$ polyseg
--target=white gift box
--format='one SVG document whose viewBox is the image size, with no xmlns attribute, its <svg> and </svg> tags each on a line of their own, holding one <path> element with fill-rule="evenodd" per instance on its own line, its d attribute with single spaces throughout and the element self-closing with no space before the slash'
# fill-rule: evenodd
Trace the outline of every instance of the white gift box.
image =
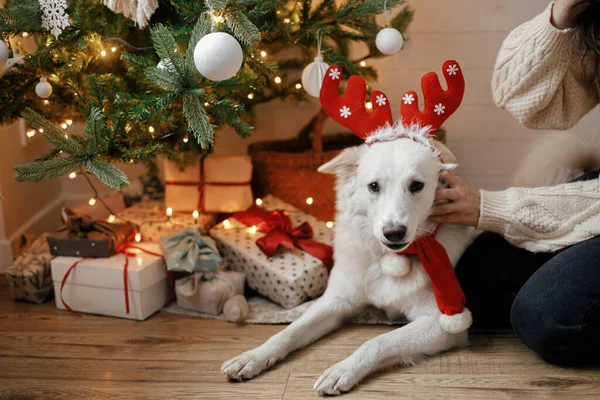
<svg viewBox="0 0 600 400">
<path fill-rule="evenodd" d="M 166 218 L 164 203 L 163 201 L 148 200 L 137 204 L 129 208 L 118 214 L 117 222 L 128 221 L 138 225 L 140 233 L 144 242 L 159 242 L 161 237 L 175 234 L 187 227 L 195 226 L 207 229 L 211 227 L 215 224 L 215 214 L 209 213 L 199 213 L 198 218 L 195 219 L 191 213 L 174 212 L 170 218 Z"/>
<path fill-rule="evenodd" d="M 61 285 L 64 277 L 69 269 L 76 261 L 81 260 L 77 266 L 70 273 L 62 290 L 62 297 L 68 306 L 75 311 L 79 312 L 104 315 L 139 320 L 144 320 L 165 306 L 171 297 L 171 293 L 164 261 L 161 257 L 147 254 L 136 249 L 127 249 L 136 256 L 130 256 L 127 275 L 130 313 L 126 314 L 126 304 L 124 286 L 124 276 L 125 254 L 118 254 L 108 258 L 97 258 L 83 259 L 72 257 L 58 257 L 52 260 L 51 269 L 57 308 L 65 310 L 66 308 L 61 298 Z M 155 243 L 141 243 L 135 245 L 155 253 L 161 253 L 160 246 Z"/>
<path fill-rule="evenodd" d="M 231 156 L 210 154 L 203 158 L 198 158 L 198 161 L 182 170 L 173 162 L 166 160 L 164 165 L 165 181 L 165 203 L 167 207 L 171 207 L 173 211 L 190 212 L 197 211 L 230 213 L 247 210 L 253 203 L 253 197 L 250 184 L 252 176 L 252 163 L 249 156 Z"/>
<path fill-rule="evenodd" d="M 291 250 L 281 246 L 270 259 L 264 254 L 256 244 L 256 240 L 265 235 L 246 226 L 233 218 L 229 218 L 226 222 L 221 223 L 210 230 L 210 234 L 215 240 L 228 269 L 239 272 L 245 273 L 248 286 L 264 296 L 288 309 L 301 304 L 311 298 L 320 296 L 326 289 L 329 273 L 322 261 L 298 248 Z M 273 196 L 269 195 L 263 199 L 263 208 L 268 211 L 277 210 L 285 210 L 295 227 L 306 221 L 312 226 L 314 235 L 313 240 L 329 245 L 333 245 L 333 230 L 327 227 L 325 223 L 301 211 Z"/>
</svg>

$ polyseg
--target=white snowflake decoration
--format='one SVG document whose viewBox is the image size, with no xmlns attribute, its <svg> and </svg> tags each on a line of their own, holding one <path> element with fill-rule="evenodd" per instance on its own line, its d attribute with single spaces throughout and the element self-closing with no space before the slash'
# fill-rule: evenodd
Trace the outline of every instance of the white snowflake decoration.
<svg viewBox="0 0 600 400">
<path fill-rule="evenodd" d="M 340 79 L 341 74 L 339 69 L 335 68 L 330 71 L 329 75 L 333 81 L 334 80 Z"/>
<path fill-rule="evenodd" d="M 386 97 L 382 94 L 376 96 L 376 102 L 379 107 L 383 106 L 387 104 L 387 100 Z"/>
<path fill-rule="evenodd" d="M 448 74 L 449 75 L 456 75 L 458 71 L 459 70 L 457 65 L 455 64 L 453 64 L 448 67 L 446 71 Z"/>
<path fill-rule="evenodd" d="M 409 93 L 406 93 L 402 98 L 404 104 L 411 105 L 415 100 L 414 95 Z"/>
<path fill-rule="evenodd" d="M 49 31 L 57 38 L 62 33 L 64 29 L 70 26 L 68 18 L 70 18 L 66 12 L 67 6 L 66 0 L 39 0 L 40 7 L 42 12 L 42 28 L 43 28 Z"/>
<path fill-rule="evenodd" d="M 340 110 L 340 116 L 344 118 L 348 118 L 352 114 L 350 110 L 351 109 L 346 106 L 343 106 Z"/>
<path fill-rule="evenodd" d="M 445 113 L 445 107 L 441 102 L 434 107 L 434 111 L 438 116 Z"/>
</svg>

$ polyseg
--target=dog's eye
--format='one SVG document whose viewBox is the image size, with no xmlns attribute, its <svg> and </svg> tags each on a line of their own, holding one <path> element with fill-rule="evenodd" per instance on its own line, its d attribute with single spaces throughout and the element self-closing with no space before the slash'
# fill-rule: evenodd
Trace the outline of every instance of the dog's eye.
<svg viewBox="0 0 600 400">
<path fill-rule="evenodd" d="M 378 183 L 377 182 L 373 182 L 368 185 L 369 190 L 373 193 L 378 193 L 380 191 L 380 187 Z"/>
<path fill-rule="evenodd" d="M 424 183 L 419 181 L 413 181 L 410 186 L 410 192 L 413 193 L 417 193 L 421 191 L 424 187 Z"/>
</svg>

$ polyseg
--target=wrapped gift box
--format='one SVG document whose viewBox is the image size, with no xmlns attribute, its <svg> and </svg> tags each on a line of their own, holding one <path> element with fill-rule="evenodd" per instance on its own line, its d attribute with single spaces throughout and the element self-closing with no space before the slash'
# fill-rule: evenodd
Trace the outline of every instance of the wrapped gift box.
<svg viewBox="0 0 600 400">
<path fill-rule="evenodd" d="M 135 234 L 135 227 L 129 223 L 112 223 L 97 220 L 92 223 L 90 230 L 77 232 L 73 231 L 66 225 L 62 227 L 47 237 L 50 253 L 55 256 L 80 257 L 108 257 L 114 254 L 117 248 Z"/>
<path fill-rule="evenodd" d="M 174 212 L 170 218 L 165 217 L 164 201 L 154 201 L 144 201 L 118 214 L 118 217 L 131 222 L 139 226 L 139 232 L 142 236 L 143 240 L 149 242 L 159 242 L 161 237 L 176 234 L 185 227 L 196 226 L 206 229 L 212 227 L 215 223 L 215 214 L 207 213 L 200 213 L 198 219 L 194 219 L 192 213 L 188 213 Z"/>
<path fill-rule="evenodd" d="M 190 212 L 197 211 L 230 213 L 247 210 L 253 203 L 253 197 L 250 184 L 252 175 L 252 164 L 249 156 L 226 156 L 210 154 L 204 157 L 200 157 L 197 162 L 187 167 L 182 171 L 174 162 L 166 161 L 164 170 L 166 183 L 165 196 L 165 203 L 175 211 Z"/>
<path fill-rule="evenodd" d="M 264 235 L 230 217 L 210 231 L 211 236 L 216 240 L 219 250 L 229 269 L 235 271 L 245 273 L 248 286 L 263 295 L 286 308 L 292 308 L 311 298 L 318 297 L 325 291 L 329 275 L 328 270 L 322 261 L 298 248 L 291 250 L 280 246 L 273 256 L 269 258 L 264 254 L 256 244 L 256 240 Z M 312 227 L 314 233 L 313 240 L 332 246 L 333 240 L 333 230 L 329 228 L 322 222 L 311 216 L 272 196 L 266 196 L 263 200 L 263 207 L 267 210 L 286 210 L 294 228 L 307 221 Z"/>
<path fill-rule="evenodd" d="M 53 294 L 53 285 L 51 275 L 50 263 L 53 258 L 49 250 L 46 237 L 47 233 L 38 238 L 16 258 L 13 264 L 7 268 L 6 273 L 11 294 L 14 300 L 22 300 L 37 303 L 42 303 L 50 299 Z"/>
<path fill-rule="evenodd" d="M 104 315 L 139 320 L 144 320 L 165 306 L 171 297 L 171 293 L 163 257 L 147 254 L 135 249 L 127 250 L 136 255 L 129 257 L 127 278 L 128 282 L 128 293 L 130 312 L 126 314 L 126 306 L 124 286 L 124 276 L 125 254 L 118 254 L 108 258 L 83 259 L 70 257 L 58 257 L 52 260 L 51 267 L 57 308 L 66 310 L 62 298 L 70 308 L 78 312 Z M 160 245 L 153 243 L 141 243 L 136 245 L 152 252 L 160 253 Z M 80 259 L 79 263 L 67 278 L 61 293 L 61 286 L 63 279 L 72 265 Z"/>
</svg>

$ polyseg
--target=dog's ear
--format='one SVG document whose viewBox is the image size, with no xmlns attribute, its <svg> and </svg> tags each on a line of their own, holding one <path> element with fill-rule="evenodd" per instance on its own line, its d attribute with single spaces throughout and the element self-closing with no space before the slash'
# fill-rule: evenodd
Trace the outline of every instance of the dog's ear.
<svg viewBox="0 0 600 400">
<path fill-rule="evenodd" d="M 458 167 L 458 164 L 454 163 L 442 163 L 441 166 L 442 167 L 441 170 L 444 171 L 451 171 Z"/>
<path fill-rule="evenodd" d="M 363 146 L 356 146 L 344 150 L 334 158 L 328 162 L 322 165 L 317 170 L 322 173 L 333 174 L 344 177 L 355 173 L 362 151 Z"/>
</svg>

